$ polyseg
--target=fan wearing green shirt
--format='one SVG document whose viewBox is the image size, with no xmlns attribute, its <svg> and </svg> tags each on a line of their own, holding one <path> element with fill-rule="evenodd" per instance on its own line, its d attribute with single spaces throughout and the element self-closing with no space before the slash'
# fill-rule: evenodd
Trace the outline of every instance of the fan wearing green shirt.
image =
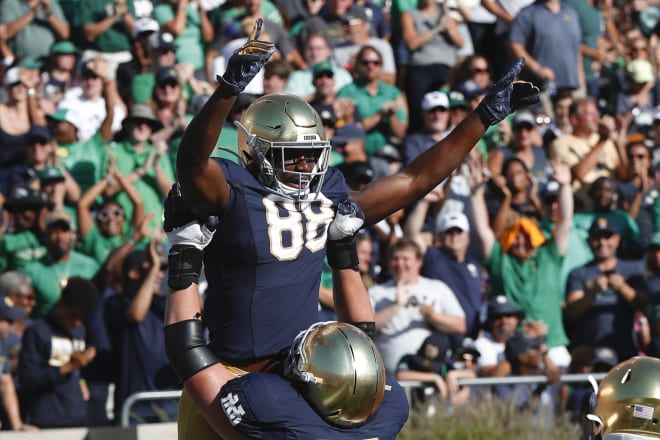
<svg viewBox="0 0 660 440">
<path fill-rule="evenodd" d="M 73 250 L 75 239 L 75 233 L 71 217 L 65 211 L 54 211 L 47 214 L 45 221 L 46 226 L 45 235 L 46 254 L 38 260 L 30 262 L 22 271 L 31 277 L 35 291 L 36 303 L 32 313 L 33 318 L 43 317 L 49 313 L 60 298 L 62 288 L 66 286 L 71 277 L 80 277 L 91 280 L 97 273 L 99 266 L 92 258 L 77 252 Z"/>
</svg>

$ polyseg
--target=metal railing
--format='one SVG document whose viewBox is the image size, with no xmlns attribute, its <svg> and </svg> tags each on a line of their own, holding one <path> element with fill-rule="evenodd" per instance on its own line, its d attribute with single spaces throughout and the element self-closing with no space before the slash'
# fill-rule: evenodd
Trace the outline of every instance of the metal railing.
<svg viewBox="0 0 660 440">
<path fill-rule="evenodd" d="M 513 384 L 539 384 L 548 382 L 547 376 L 543 375 L 530 375 L 527 376 L 485 377 L 481 377 L 466 379 L 459 379 L 457 383 L 461 386 L 487 386 Z M 121 414 L 121 427 L 128 427 L 130 422 L 130 412 L 131 408 L 136 402 L 143 401 L 157 400 L 176 399 L 180 398 L 182 390 L 173 390 L 171 391 L 159 391 L 141 392 L 130 395 L 123 404 Z M 587 383 L 590 375 L 599 381 L 605 377 L 606 373 L 594 373 L 592 374 L 564 374 L 560 376 L 560 382 L 565 383 Z M 399 383 L 404 389 L 410 401 L 410 391 L 415 388 L 422 387 L 433 384 L 429 382 L 413 381 L 399 381 Z"/>
</svg>

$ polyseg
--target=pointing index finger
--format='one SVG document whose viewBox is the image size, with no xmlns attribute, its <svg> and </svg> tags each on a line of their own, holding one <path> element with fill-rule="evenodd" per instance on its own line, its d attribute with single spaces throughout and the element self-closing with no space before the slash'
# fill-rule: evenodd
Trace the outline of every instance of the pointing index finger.
<svg viewBox="0 0 660 440">
<path fill-rule="evenodd" d="M 261 32 L 261 30 L 263 23 L 263 19 L 259 18 L 255 23 L 251 32 L 249 36 L 248 41 L 252 41 L 257 40 Z"/>
</svg>

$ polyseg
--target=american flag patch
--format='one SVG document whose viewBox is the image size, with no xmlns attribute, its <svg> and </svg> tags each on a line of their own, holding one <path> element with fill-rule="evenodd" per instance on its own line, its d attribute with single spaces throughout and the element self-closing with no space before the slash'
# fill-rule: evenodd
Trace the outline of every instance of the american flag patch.
<svg viewBox="0 0 660 440">
<path fill-rule="evenodd" d="M 635 404 L 633 407 L 633 417 L 640 418 L 648 420 L 651 420 L 653 417 L 654 408 L 650 406 L 641 405 Z"/>
</svg>

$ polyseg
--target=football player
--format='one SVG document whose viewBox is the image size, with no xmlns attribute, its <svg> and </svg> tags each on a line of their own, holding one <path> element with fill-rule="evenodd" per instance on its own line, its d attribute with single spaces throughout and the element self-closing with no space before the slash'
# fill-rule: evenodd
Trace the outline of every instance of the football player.
<svg viewBox="0 0 660 440">
<path fill-rule="evenodd" d="M 233 54 L 215 92 L 186 128 L 177 157 L 177 174 L 183 195 L 198 217 L 219 216 L 217 232 L 203 254 L 209 288 L 203 311 L 210 338 L 209 347 L 201 347 L 201 324 L 190 318 L 201 310 L 200 300 L 190 292 L 191 286 L 180 288 L 171 296 L 166 329 L 166 343 L 175 348 L 170 357 L 185 383 L 179 416 L 195 413 L 187 409 L 191 398 L 218 433 L 232 432 L 228 419 L 218 416 L 218 391 L 235 376 L 223 365 L 230 365 L 250 371 L 276 370 L 296 335 L 316 320 L 320 277 L 326 246 L 328 228 L 342 202 L 348 199 L 348 189 L 340 171 L 328 168 L 330 149 L 319 115 L 302 99 L 294 95 L 277 94 L 261 97 L 251 104 L 238 124 L 240 165 L 227 160 L 210 158 L 223 123 L 237 96 L 263 66 L 275 49 L 272 43 L 258 40 L 261 24 L 260 19 L 247 42 Z M 462 160 L 488 126 L 498 122 L 518 107 L 535 103 L 538 90 L 528 83 L 514 81 L 525 61 L 519 60 L 502 80 L 494 84 L 478 108 L 446 138 L 424 153 L 398 174 L 376 181 L 353 196 L 367 224 L 372 224 L 423 196 L 447 176 Z M 354 324 L 368 333 L 374 331 L 373 313 L 367 294 L 341 293 L 342 277 L 351 279 L 351 266 L 339 263 L 335 296 L 338 319 Z M 192 252 L 178 252 L 170 263 L 170 279 L 177 270 L 201 266 L 201 257 Z M 358 231 L 348 227 L 346 238 Z M 180 431 L 180 438 L 193 438 Z M 340 239 L 333 242 L 341 248 Z"/>
</svg>

